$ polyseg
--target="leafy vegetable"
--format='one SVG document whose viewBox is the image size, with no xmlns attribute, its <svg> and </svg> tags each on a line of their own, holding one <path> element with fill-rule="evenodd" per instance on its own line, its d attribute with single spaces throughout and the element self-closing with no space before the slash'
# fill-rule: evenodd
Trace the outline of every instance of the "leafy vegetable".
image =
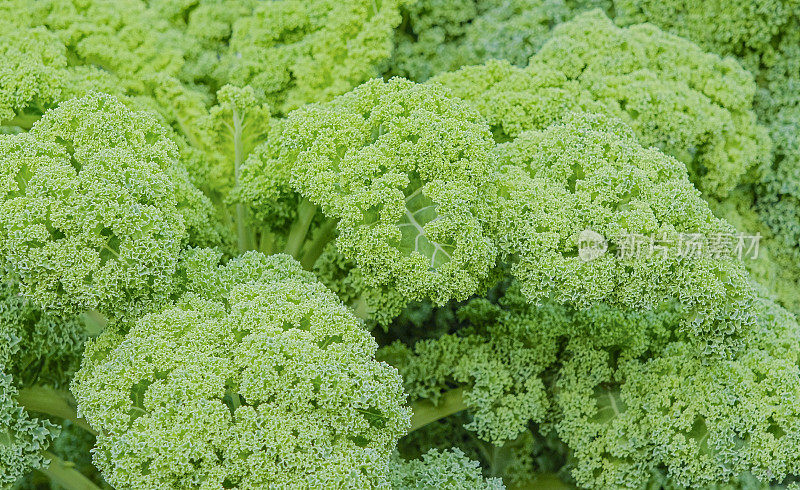
<svg viewBox="0 0 800 490">
<path fill-rule="evenodd" d="M 800 482 L 800 255 L 800 6 L 795 0 L 687 2 L 683 0 L 273 0 L 8 0 L 0 3 L 0 305 L 0 487 L 18 490 L 329 488 L 798 489 Z"/>
</svg>

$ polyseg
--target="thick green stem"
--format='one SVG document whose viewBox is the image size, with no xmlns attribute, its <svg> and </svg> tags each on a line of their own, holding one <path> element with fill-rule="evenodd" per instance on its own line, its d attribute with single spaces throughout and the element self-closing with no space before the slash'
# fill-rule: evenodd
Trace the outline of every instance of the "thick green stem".
<svg viewBox="0 0 800 490">
<path fill-rule="evenodd" d="M 259 249 L 260 252 L 266 255 L 271 255 L 275 252 L 274 248 L 275 248 L 276 237 L 274 233 L 267 231 L 263 231 L 260 236 Z"/>
<path fill-rule="evenodd" d="M 508 459 L 508 448 L 504 446 L 493 445 L 493 447 L 490 464 L 492 471 L 493 476 L 500 476 L 505 469 Z"/>
<path fill-rule="evenodd" d="M 247 227 L 247 210 L 243 203 L 236 203 L 236 210 L 237 234 L 239 252 L 243 252 L 242 253 L 252 249 L 251 242 Z"/>
<path fill-rule="evenodd" d="M 457 388 L 444 393 L 436 406 L 428 400 L 422 400 L 412 404 L 412 415 L 410 432 L 418 429 L 428 424 L 463 410 L 467 408 L 463 396 L 463 388 Z"/>
<path fill-rule="evenodd" d="M 328 220 L 318 229 L 314 238 L 300 260 L 301 266 L 305 269 L 310 271 L 323 252 L 328 243 L 332 240 L 335 235 L 336 221 L 332 220 Z"/>
<path fill-rule="evenodd" d="M 317 211 L 316 206 L 306 199 L 303 199 L 298 207 L 298 215 L 290 230 L 284 252 L 300 260 L 300 252 L 305 241 L 310 226 Z"/>
<path fill-rule="evenodd" d="M 231 208 L 223 195 L 215 189 L 206 185 L 201 187 L 201 190 L 208 196 L 217 212 L 223 224 L 230 227 L 234 226 L 234 217 L 231 211 Z"/>
<path fill-rule="evenodd" d="M 242 138 L 243 130 L 241 117 L 234 106 L 232 115 L 233 121 L 234 159 L 234 169 L 235 183 L 238 185 L 240 178 L 241 168 L 244 158 L 244 151 Z M 252 235 L 248 227 L 248 214 L 246 206 L 241 203 L 236 203 L 236 217 L 238 246 L 241 253 L 254 248 L 253 244 Z"/>
<path fill-rule="evenodd" d="M 22 112 L 22 113 L 15 115 L 15 117 L 10 120 L 6 121 L 2 121 L 2 125 L 9 126 L 14 126 L 19 127 L 25 130 L 30 130 L 34 123 L 41 118 L 41 114 L 33 114 Z"/>
<path fill-rule="evenodd" d="M 39 470 L 49 478 L 51 482 L 58 486 L 67 490 L 100 490 L 100 488 L 93 483 L 85 476 L 74 468 L 74 465 L 59 458 L 50 452 L 46 452 L 45 456 L 50 460 L 50 464 L 45 468 Z"/>
<path fill-rule="evenodd" d="M 530 486 L 523 487 L 525 488 L 533 488 L 541 490 L 570 490 L 574 488 L 566 483 L 553 473 L 537 473 L 533 479 L 528 482 Z"/>
<path fill-rule="evenodd" d="M 17 398 L 17 402 L 27 410 L 57 417 L 69 420 L 78 426 L 93 434 L 97 435 L 97 432 L 84 420 L 78 417 L 75 407 L 75 400 L 69 392 L 55 389 L 50 387 L 42 386 L 36 386 L 20 389 Z"/>
</svg>

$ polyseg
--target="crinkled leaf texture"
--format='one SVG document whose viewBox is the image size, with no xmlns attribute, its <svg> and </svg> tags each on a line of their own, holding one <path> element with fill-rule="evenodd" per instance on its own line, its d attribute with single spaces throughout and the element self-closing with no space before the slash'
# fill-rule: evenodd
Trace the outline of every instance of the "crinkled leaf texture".
<svg viewBox="0 0 800 490">
<path fill-rule="evenodd" d="M 171 292 L 180 247 L 186 236 L 186 228 L 178 206 L 184 196 L 180 191 L 194 189 L 186 180 L 182 181 L 176 146 L 167 136 L 166 130 L 148 113 L 131 111 L 113 97 L 101 93 L 67 101 L 45 115 L 29 133 L 0 137 L 0 249 L 5 272 L 19 282 L 21 291 L 43 307 L 70 314 L 93 309 L 113 316 L 139 313 L 163 302 Z"/>
<path fill-rule="evenodd" d="M 126 334 L 109 330 L 88 346 L 84 364 L 73 387 L 82 414 L 100 433 L 94 460 L 108 482 L 120 488 L 162 489 L 181 488 L 248 488 L 287 487 L 298 488 L 385 488 L 390 456 L 399 437 L 407 430 L 410 414 L 397 370 L 375 360 L 376 343 L 360 323 L 327 288 L 299 272 L 299 265 L 287 256 L 264 257 L 251 252 L 218 269 L 218 275 L 196 285 L 196 291 L 185 294 L 173 307 L 140 318 Z M 204 264 L 212 263 L 200 255 L 195 277 L 203 277 Z"/>
<path fill-rule="evenodd" d="M 373 80 L 327 104 L 312 105 L 292 113 L 287 120 L 282 136 L 284 140 L 281 158 L 295 190 L 320 208 L 325 215 L 338 221 L 338 247 L 344 256 L 355 261 L 367 284 L 388 286 L 397 290 L 410 300 L 428 298 L 440 304 L 454 298 L 463 299 L 477 290 L 494 265 L 496 249 L 486 226 L 492 207 L 493 143 L 479 115 L 438 87 L 422 85 L 396 78 L 389 81 Z"/>
</svg>

